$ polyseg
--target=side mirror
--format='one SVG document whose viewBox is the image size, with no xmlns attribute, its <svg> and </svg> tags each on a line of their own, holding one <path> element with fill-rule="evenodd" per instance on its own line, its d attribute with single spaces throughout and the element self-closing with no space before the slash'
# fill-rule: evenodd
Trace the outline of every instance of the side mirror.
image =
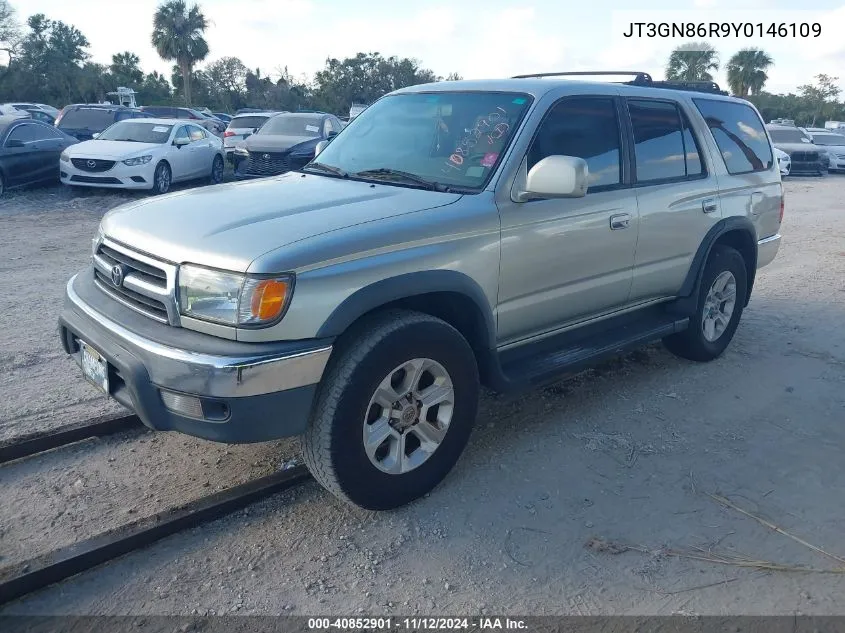
<svg viewBox="0 0 845 633">
<path fill-rule="evenodd" d="M 318 142 L 315 148 L 315 156 L 319 155 L 327 146 L 330 142 L 327 140 L 323 140 L 319 142 Z"/>
<path fill-rule="evenodd" d="M 190 144 L 190 139 L 186 137 L 182 137 L 174 139 L 173 144 L 175 147 L 180 148 L 189 144 Z"/>
<path fill-rule="evenodd" d="M 525 188 L 517 194 L 520 201 L 549 198 L 575 198 L 585 196 L 587 192 L 589 169 L 587 163 L 583 159 L 575 157 L 558 155 L 553 155 L 545 158 L 536 163 L 527 174 Z"/>
<path fill-rule="evenodd" d="M 5 143 L 6 148 L 21 148 L 25 146 L 23 141 L 16 139 L 10 139 Z"/>
<path fill-rule="evenodd" d="M 97 139 L 100 135 L 101 134 L 96 132 L 92 134 L 92 138 L 95 139 Z"/>
</svg>

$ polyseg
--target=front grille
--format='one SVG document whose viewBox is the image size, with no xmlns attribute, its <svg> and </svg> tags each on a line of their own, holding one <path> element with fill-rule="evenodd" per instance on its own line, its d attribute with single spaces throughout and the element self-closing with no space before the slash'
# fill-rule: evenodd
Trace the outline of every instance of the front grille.
<svg viewBox="0 0 845 633">
<path fill-rule="evenodd" d="M 174 295 L 172 285 L 168 283 L 168 264 L 158 263 L 142 255 L 134 256 L 124 247 L 109 243 L 100 243 L 94 256 L 94 271 L 95 283 L 103 292 L 132 309 L 161 322 L 175 324 L 176 316 Z M 174 267 L 171 277 L 176 277 Z"/>
<path fill-rule="evenodd" d="M 73 175 L 70 180 L 73 182 L 80 182 L 94 184 L 122 184 L 119 179 L 112 177 L 103 177 L 87 176 Z"/>
<path fill-rule="evenodd" d="M 71 161 L 75 168 L 85 171 L 92 172 L 104 172 L 113 168 L 116 161 L 103 160 L 99 159 L 72 158 Z"/>
<path fill-rule="evenodd" d="M 819 160 L 819 156 L 818 152 L 805 152 L 794 152 L 792 155 L 792 161 L 809 162 L 815 162 Z"/>
<path fill-rule="evenodd" d="M 291 170 L 290 157 L 288 152 L 250 152 L 244 168 L 244 171 L 250 174 L 270 176 L 284 173 Z"/>
</svg>

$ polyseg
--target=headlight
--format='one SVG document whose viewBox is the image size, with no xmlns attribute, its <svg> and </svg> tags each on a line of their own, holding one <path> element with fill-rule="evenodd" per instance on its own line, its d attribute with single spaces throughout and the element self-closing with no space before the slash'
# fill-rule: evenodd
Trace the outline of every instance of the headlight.
<svg viewBox="0 0 845 633">
<path fill-rule="evenodd" d="M 142 165 L 148 163 L 152 160 L 152 155 L 143 155 L 145 156 L 136 157 L 128 159 L 122 161 L 125 165 L 129 166 L 133 166 Z"/>
<path fill-rule="evenodd" d="M 71 161 L 68 154 L 67 151 L 63 151 L 60 155 L 60 161 L 67 162 Z"/>
<path fill-rule="evenodd" d="M 240 156 L 248 156 L 249 154 L 248 150 L 243 146 L 236 146 L 234 153 Z"/>
<path fill-rule="evenodd" d="M 254 276 L 210 269 L 192 265 L 185 265 L 179 268 L 179 299 L 180 313 L 186 316 L 233 326 L 258 327 L 268 325 L 277 321 L 282 317 L 290 301 L 294 280 L 293 275 L 285 274 L 271 277 L 263 276 Z"/>
</svg>

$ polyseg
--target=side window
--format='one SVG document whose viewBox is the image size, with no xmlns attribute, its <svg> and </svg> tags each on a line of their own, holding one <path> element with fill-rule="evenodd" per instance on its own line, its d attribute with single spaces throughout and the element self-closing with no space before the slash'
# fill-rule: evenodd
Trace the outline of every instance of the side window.
<svg viewBox="0 0 845 633">
<path fill-rule="evenodd" d="M 629 99 L 628 106 L 632 124 L 635 148 L 636 182 L 641 183 L 657 182 L 701 175 L 702 167 L 699 152 L 688 123 L 675 103 L 649 100 Z"/>
<path fill-rule="evenodd" d="M 565 99 L 557 103 L 542 122 L 528 154 L 528 170 L 545 157 L 552 155 L 565 155 L 583 158 L 587 163 L 589 168 L 589 190 L 593 191 L 598 187 L 618 185 L 621 181 L 621 169 L 620 165 L 621 145 L 616 107 L 611 97 L 579 97 Z"/>
<path fill-rule="evenodd" d="M 336 118 L 332 118 L 331 120 L 330 118 L 332 129 L 332 131 L 339 133 L 342 129 L 342 125 L 340 121 Z"/>
<path fill-rule="evenodd" d="M 19 124 L 9 134 L 6 141 L 7 146 L 9 141 L 19 141 L 27 144 L 35 140 L 35 134 L 34 125 L 28 124 Z"/>
<path fill-rule="evenodd" d="M 192 142 L 202 140 L 206 138 L 206 135 L 204 130 L 196 126 L 188 126 L 189 128 L 190 138 Z"/>
<path fill-rule="evenodd" d="M 32 127 L 33 140 L 37 141 L 44 140 L 53 140 L 61 138 L 53 129 L 44 125 L 32 125 L 27 127 Z"/>
<path fill-rule="evenodd" d="M 186 110 L 182 109 L 177 109 L 173 116 L 177 118 L 184 119 L 191 119 L 193 118 L 191 114 Z"/>
<path fill-rule="evenodd" d="M 177 130 L 174 136 L 174 141 L 180 139 L 186 139 L 190 140 L 189 132 L 188 131 L 187 126 L 181 125 Z"/>
<path fill-rule="evenodd" d="M 767 170 L 773 166 L 774 162 L 772 150 L 764 127 L 757 113 L 749 106 L 743 103 L 705 99 L 695 99 L 694 103 L 705 120 L 712 133 L 729 173 L 734 175 Z"/>
</svg>

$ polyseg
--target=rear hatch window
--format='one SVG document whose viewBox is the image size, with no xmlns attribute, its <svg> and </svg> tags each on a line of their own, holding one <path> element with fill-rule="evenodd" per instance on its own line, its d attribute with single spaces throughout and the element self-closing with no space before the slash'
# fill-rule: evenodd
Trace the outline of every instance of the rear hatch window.
<svg viewBox="0 0 845 633">
<path fill-rule="evenodd" d="M 91 131 L 102 131 L 114 122 L 114 112 L 102 109 L 75 109 L 67 112 L 62 119 L 60 125 L 61 128 L 90 130 Z"/>
<path fill-rule="evenodd" d="M 269 117 L 267 116 L 245 116 L 232 119 L 228 126 L 231 129 L 252 129 L 260 127 L 266 122 Z"/>
</svg>

